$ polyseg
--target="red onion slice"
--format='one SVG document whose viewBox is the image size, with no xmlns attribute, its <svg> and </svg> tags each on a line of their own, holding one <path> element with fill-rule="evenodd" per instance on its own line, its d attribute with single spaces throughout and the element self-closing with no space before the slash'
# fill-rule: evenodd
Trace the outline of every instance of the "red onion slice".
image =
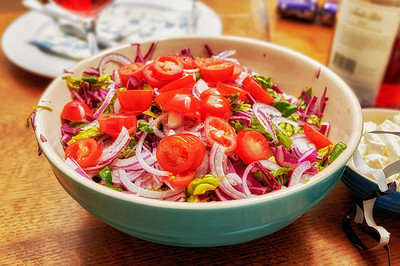
<svg viewBox="0 0 400 266">
<path fill-rule="evenodd" d="M 142 148 L 143 150 L 143 144 L 146 137 L 148 133 L 143 133 L 140 138 L 137 144 L 136 149 L 136 155 L 135 155 L 139 163 L 143 169 L 152 174 L 159 176 L 168 176 L 169 172 L 167 171 L 160 170 L 150 166 L 151 165 L 147 164 L 143 157 Z"/>
<path fill-rule="evenodd" d="M 133 193 L 143 197 L 157 199 L 167 199 L 178 195 L 185 191 L 186 187 L 178 187 L 173 190 L 157 191 L 145 189 L 137 185 L 129 180 L 124 169 L 119 169 L 119 173 L 120 179 L 125 188 Z"/>
<path fill-rule="evenodd" d="M 297 166 L 292 173 L 288 186 L 290 187 L 300 183 L 300 179 L 303 173 L 307 170 L 312 167 L 312 164 L 309 162 L 311 161 L 304 161 Z"/>
<path fill-rule="evenodd" d="M 106 55 L 100 60 L 100 61 L 98 66 L 100 75 L 104 74 L 104 69 L 106 64 L 110 62 L 115 62 L 121 65 L 121 66 L 126 65 L 132 64 L 132 60 L 127 57 L 119 53 L 110 53 Z"/>
</svg>

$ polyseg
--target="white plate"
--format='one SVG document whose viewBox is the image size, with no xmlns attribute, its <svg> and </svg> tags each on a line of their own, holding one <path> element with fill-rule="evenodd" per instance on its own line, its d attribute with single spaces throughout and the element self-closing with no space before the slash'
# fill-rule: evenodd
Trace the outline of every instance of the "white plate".
<svg viewBox="0 0 400 266">
<path fill-rule="evenodd" d="M 53 78 L 63 73 L 63 70 L 68 68 L 78 62 L 77 61 L 40 50 L 39 48 L 29 43 L 37 33 L 52 30 L 58 25 L 50 18 L 42 14 L 32 11 L 30 11 L 13 22 L 6 30 L 2 38 L 2 48 L 8 59 L 20 67 L 35 74 L 49 78 Z M 221 21 L 214 11 L 207 6 L 199 2 L 196 2 L 196 8 L 198 16 L 196 31 L 192 34 L 207 35 L 219 35 L 222 31 Z M 141 8 L 146 9 L 153 8 L 158 12 L 162 10 L 171 11 L 182 11 L 183 6 L 179 4 L 181 0 L 153 0 L 150 2 L 146 0 L 117 0 L 115 4 L 125 4 L 130 5 L 130 8 Z M 135 35 L 135 42 L 151 39 L 171 37 L 184 34 L 181 32 L 171 32 L 171 36 L 147 35 L 144 37 L 139 34 Z"/>
</svg>

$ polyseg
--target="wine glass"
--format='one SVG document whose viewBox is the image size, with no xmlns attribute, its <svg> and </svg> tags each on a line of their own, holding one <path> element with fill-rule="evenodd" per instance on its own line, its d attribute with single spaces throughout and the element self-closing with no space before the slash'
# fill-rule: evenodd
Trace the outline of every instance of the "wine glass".
<svg viewBox="0 0 400 266">
<path fill-rule="evenodd" d="M 96 34 L 96 26 L 99 14 L 101 11 L 113 3 L 116 0 L 51 0 L 53 3 L 62 8 L 79 16 L 85 30 L 89 47 L 91 54 L 97 53 L 98 48 Z"/>
</svg>

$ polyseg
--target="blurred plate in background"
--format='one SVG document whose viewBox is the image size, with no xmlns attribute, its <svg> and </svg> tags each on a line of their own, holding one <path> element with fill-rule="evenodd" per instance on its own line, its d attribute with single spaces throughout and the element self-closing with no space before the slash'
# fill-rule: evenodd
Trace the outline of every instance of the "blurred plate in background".
<svg viewBox="0 0 400 266">
<path fill-rule="evenodd" d="M 210 35 L 217 35 L 221 34 L 222 28 L 221 21 L 214 11 L 204 4 L 197 2 L 195 7 L 198 15 L 197 23 L 194 32 L 187 28 L 191 26 L 190 21 L 183 18 L 175 25 L 170 21 L 174 18 L 174 14 L 182 14 L 188 6 L 182 5 L 182 0 L 155 0 L 151 1 L 141 0 L 117 0 L 113 6 L 123 6 L 126 11 L 132 10 L 130 14 L 138 17 L 130 20 L 137 20 L 142 19 L 142 24 L 139 20 L 137 25 L 121 43 L 132 42 L 139 42 L 152 39 L 161 39 L 171 37 L 181 36 L 189 34 Z M 50 18 L 42 14 L 32 11 L 25 14 L 13 22 L 7 29 L 2 38 L 2 48 L 6 56 L 14 63 L 25 70 L 44 77 L 53 78 L 62 73 L 64 69 L 68 68 L 76 63 L 80 59 L 73 59 L 66 56 L 62 56 L 39 49 L 37 46 L 31 44 L 30 41 L 40 34 L 44 34 L 44 41 L 49 34 L 60 32 L 57 24 Z M 100 16 L 98 30 L 108 32 L 105 34 L 119 34 L 111 31 L 117 27 L 110 27 L 110 23 L 104 22 L 105 18 L 109 18 L 111 12 L 116 11 L 114 10 L 107 10 Z M 122 29 L 121 20 L 115 20 L 118 25 Z M 184 1 L 187 5 L 191 6 L 191 1 Z M 190 19 L 190 14 L 186 14 L 188 19 Z M 118 18 L 121 14 L 116 15 Z"/>
</svg>

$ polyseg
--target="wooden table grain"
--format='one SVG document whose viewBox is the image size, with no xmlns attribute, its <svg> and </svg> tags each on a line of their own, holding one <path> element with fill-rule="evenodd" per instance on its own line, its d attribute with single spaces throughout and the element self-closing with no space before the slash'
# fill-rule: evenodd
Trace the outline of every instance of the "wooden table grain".
<svg viewBox="0 0 400 266">
<path fill-rule="evenodd" d="M 340 181 L 327 197 L 292 224 L 281 230 L 272 234 L 250 242 L 231 246 L 208 248 L 195 248 L 173 247 L 152 243 L 132 237 L 120 232 L 105 224 L 87 212 L 64 191 L 55 178 L 44 156 L 38 157 L 36 141 L 32 130 L 25 127 L 27 117 L 50 81 L 20 69 L 6 58 L 2 50 L 0 56 L 0 190 L 0 265 L 83 265 L 104 264 L 127 265 L 245 265 L 295 264 L 306 265 L 387 265 L 386 252 L 382 249 L 374 251 L 359 251 L 347 239 L 343 231 L 341 221 L 345 211 L 352 205 L 352 198 L 346 187 Z M 271 41 L 299 51 L 324 64 L 327 62 L 329 46 L 332 37 L 333 29 L 315 24 L 297 22 L 280 19 L 275 13 L 276 0 L 267 1 L 270 18 Z M 375 210 L 375 221 L 391 231 L 392 264 L 400 264 L 400 226 L 399 217 Z M 27 12 L 19 1 L 0 1 L 0 36 L 15 19 Z"/>
</svg>

